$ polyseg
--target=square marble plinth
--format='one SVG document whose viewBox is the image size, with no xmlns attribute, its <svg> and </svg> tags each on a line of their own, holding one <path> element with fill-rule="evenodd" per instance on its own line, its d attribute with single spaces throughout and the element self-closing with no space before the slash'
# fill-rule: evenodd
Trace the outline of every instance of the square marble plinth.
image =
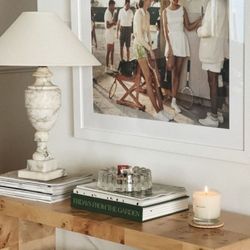
<svg viewBox="0 0 250 250">
<path fill-rule="evenodd" d="M 27 170 L 28 170 L 36 172 L 41 172 L 45 173 L 57 170 L 58 169 L 58 165 L 56 160 L 55 159 L 39 161 L 37 160 L 33 160 L 29 159 L 31 160 L 27 160 Z"/>
<path fill-rule="evenodd" d="M 27 169 L 23 169 L 18 171 L 18 177 L 21 178 L 37 180 L 43 181 L 47 181 L 55 179 L 62 177 L 66 175 L 65 169 L 59 169 L 47 172 L 45 172 L 31 171 Z"/>
</svg>

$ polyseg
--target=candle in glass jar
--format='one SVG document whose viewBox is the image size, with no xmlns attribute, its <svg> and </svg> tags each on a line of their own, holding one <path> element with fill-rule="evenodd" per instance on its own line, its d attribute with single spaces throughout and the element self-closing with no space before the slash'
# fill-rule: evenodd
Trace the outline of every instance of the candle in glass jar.
<svg viewBox="0 0 250 250">
<path fill-rule="evenodd" d="M 198 191 L 193 193 L 193 206 L 194 218 L 200 220 L 214 220 L 219 218 L 220 217 L 221 207 L 221 197 L 220 193 L 216 192 L 217 191 L 210 190 L 209 191 L 207 187 L 205 187 L 204 191 Z"/>
</svg>

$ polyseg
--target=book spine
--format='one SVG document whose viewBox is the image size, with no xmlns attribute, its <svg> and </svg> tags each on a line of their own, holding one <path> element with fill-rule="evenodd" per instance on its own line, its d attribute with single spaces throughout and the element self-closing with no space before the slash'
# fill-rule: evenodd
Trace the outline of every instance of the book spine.
<svg viewBox="0 0 250 250">
<path fill-rule="evenodd" d="M 142 222 L 143 215 L 142 217 L 143 210 L 142 207 L 137 206 L 113 201 L 105 200 L 101 199 L 73 193 L 71 195 L 71 206 L 78 209 L 88 210 L 88 211 L 101 213 L 106 214 L 112 216 L 119 217 L 135 221 Z"/>
</svg>

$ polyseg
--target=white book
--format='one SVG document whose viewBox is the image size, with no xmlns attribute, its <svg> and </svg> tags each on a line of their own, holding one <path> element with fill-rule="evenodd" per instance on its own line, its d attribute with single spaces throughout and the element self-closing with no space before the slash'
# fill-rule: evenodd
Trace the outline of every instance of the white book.
<svg viewBox="0 0 250 250">
<path fill-rule="evenodd" d="M 71 192 L 63 193 L 65 194 L 56 195 L 48 194 L 37 192 L 28 191 L 24 190 L 9 188 L 4 187 L 0 187 L 0 195 L 15 198 L 25 199 L 29 200 L 42 202 L 49 203 L 53 203 L 61 201 L 69 198 L 71 194 Z"/>
<path fill-rule="evenodd" d="M 102 213 L 110 215 L 142 222 L 145 221 L 164 216 L 183 211 L 188 210 L 188 196 L 186 196 L 172 200 L 152 205 L 141 207 L 143 206 L 134 205 L 112 201 L 104 199 L 101 199 L 73 193 L 71 199 L 71 204 L 74 208 L 86 210 L 94 212 Z"/>
<path fill-rule="evenodd" d="M 0 187 L 6 187 L 15 189 L 24 190 L 43 193 L 57 195 L 63 194 L 68 192 L 72 192 L 73 188 L 78 185 L 91 182 L 93 181 L 93 177 L 92 174 L 85 174 L 71 175 L 65 176 L 54 180 L 43 182 L 45 181 L 39 181 L 26 179 L 18 178 L 18 172 L 16 171 L 13 171 L 0 175 Z"/>
<path fill-rule="evenodd" d="M 187 210 L 188 208 L 188 198 L 182 198 L 168 202 L 162 203 L 147 207 L 143 207 L 142 220 L 142 221 L 146 221 L 151 219 L 168 215 L 182 211 Z"/>
<path fill-rule="evenodd" d="M 74 193 L 91 197 L 114 201 L 145 207 L 146 206 L 174 200 L 182 197 L 186 197 L 187 195 L 186 189 L 183 187 L 178 187 L 169 185 L 157 184 L 153 184 L 152 192 L 150 193 L 146 192 L 140 193 L 131 192 L 133 193 L 122 193 L 105 191 L 97 187 L 97 182 L 93 182 L 86 184 L 82 185 L 78 185 L 73 191 Z"/>
</svg>

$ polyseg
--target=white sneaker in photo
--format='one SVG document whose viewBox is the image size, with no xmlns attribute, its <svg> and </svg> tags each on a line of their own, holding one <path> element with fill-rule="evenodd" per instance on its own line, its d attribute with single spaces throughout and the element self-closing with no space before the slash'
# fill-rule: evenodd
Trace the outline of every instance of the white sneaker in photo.
<svg viewBox="0 0 250 250">
<path fill-rule="evenodd" d="M 110 71 L 114 71 L 115 70 L 113 65 L 110 65 L 110 69 L 109 67 Z"/>
<path fill-rule="evenodd" d="M 219 121 L 218 118 L 216 118 L 211 115 L 209 116 L 208 116 L 204 119 L 199 119 L 199 123 L 203 125 L 204 126 L 211 127 L 215 127 L 216 129 L 219 125 Z"/>
<path fill-rule="evenodd" d="M 157 113 L 154 115 L 154 118 L 158 120 L 163 121 L 169 122 L 171 120 L 166 116 L 164 111 L 161 111 Z"/>
<path fill-rule="evenodd" d="M 171 103 L 171 107 L 175 110 L 176 113 L 181 113 L 181 109 L 179 107 L 176 103 L 176 99 L 174 98 L 173 98 Z"/>
<path fill-rule="evenodd" d="M 109 73 L 109 67 L 105 66 L 105 73 Z"/>
<path fill-rule="evenodd" d="M 220 112 L 218 112 L 217 115 L 218 115 L 218 119 L 219 123 L 222 123 L 220 124 L 224 123 L 224 118 L 222 113 Z M 207 112 L 207 116 L 211 116 L 213 114 L 211 112 Z"/>
<path fill-rule="evenodd" d="M 163 115 L 169 119 L 169 121 L 170 121 L 174 120 L 174 116 L 170 114 L 165 110 L 163 110 L 159 112 L 162 112 Z"/>
</svg>

